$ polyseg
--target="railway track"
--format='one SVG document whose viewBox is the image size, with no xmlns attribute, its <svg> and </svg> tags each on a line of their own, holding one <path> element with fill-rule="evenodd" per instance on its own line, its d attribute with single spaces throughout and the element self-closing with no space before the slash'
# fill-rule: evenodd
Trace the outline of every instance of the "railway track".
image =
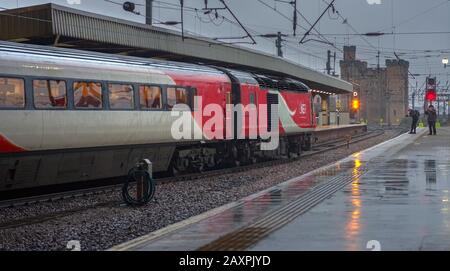
<svg viewBox="0 0 450 271">
<path fill-rule="evenodd" d="M 312 150 L 304 152 L 298 158 L 287 158 L 275 160 L 271 160 L 253 164 L 214 170 L 197 173 L 187 174 L 174 177 L 170 177 L 155 179 L 156 183 L 159 184 L 170 182 L 188 181 L 207 177 L 211 177 L 247 171 L 253 169 L 261 168 L 271 166 L 294 162 L 308 157 L 330 151 L 366 140 L 384 134 L 384 130 L 375 130 L 360 135 L 354 136 L 348 143 L 348 139 L 340 139 L 313 145 Z M 120 193 L 123 184 L 113 184 L 104 186 L 87 188 L 61 192 L 25 197 L 16 198 L 0 201 L 0 209 L 31 205 L 33 204 L 85 197 L 87 196 L 112 192 Z M 119 205 L 122 203 L 118 200 L 109 202 L 105 205 L 104 203 L 97 205 L 92 205 L 93 208 L 110 205 Z M 71 210 L 64 214 L 69 214 L 83 210 Z M 0 229 L 4 226 L 10 227 L 14 225 L 4 225 L 0 224 Z M 56 217 L 63 215 L 58 213 Z M 399 131 L 400 135 L 404 131 Z M 48 220 L 46 217 L 42 219 Z M 115 179 L 120 181 L 120 178 Z"/>
</svg>

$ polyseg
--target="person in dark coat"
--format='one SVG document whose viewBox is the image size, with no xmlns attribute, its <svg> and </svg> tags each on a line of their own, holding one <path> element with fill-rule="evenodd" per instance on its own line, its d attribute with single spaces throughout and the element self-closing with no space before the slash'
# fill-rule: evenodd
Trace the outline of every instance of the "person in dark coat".
<svg viewBox="0 0 450 271">
<path fill-rule="evenodd" d="M 437 114 L 435 109 L 433 105 L 430 105 L 426 111 L 425 114 L 429 117 L 427 118 L 428 122 L 429 130 L 429 135 L 436 135 L 436 128 Z"/>
<path fill-rule="evenodd" d="M 411 109 L 409 111 L 409 115 L 412 119 L 411 130 L 410 129 L 410 134 L 416 134 L 416 129 L 417 125 L 420 115 L 419 111 Z"/>
</svg>

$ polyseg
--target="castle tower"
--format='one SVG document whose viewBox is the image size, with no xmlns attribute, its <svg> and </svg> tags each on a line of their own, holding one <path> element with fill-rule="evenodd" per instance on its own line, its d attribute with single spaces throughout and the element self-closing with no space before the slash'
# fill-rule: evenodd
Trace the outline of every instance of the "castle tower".
<svg viewBox="0 0 450 271">
<path fill-rule="evenodd" d="M 386 60 L 386 84 L 388 108 L 386 113 L 390 120 L 392 124 L 398 124 L 400 121 L 407 113 L 409 101 L 408 100 L 409 89 L 408 74 L 409 66 L 409 62 L 402 60 Z"/>
<path fill-rule="evenodd" d="M 341 73 L 341 78 L 352 83 L 360 98 L 360 108 L 359 113 L 355 118 L 363 119 L 373 124 L 377 124 L 381 122 L 395 125 L 400 123 L 401 119 L 405 116 L 408 105 L 408 76 L 409 62 L 402 60 L 386 60 L 386 68 L 369 68 L 367 62 L 357 60 L 356 55 L 356 46 L 344 46 L 344 60 L 340 61 Z M 341 99 L 346 99 L 350 102 L 351 97 Z"/>
</svg>

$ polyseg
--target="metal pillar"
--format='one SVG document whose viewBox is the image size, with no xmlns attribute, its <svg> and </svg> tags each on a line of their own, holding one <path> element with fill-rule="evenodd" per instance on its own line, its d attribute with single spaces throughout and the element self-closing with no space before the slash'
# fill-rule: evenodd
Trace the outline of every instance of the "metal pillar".
<svg viewBox="0 0 450 271">
<path fill-rule="evenodd" d="M 146 24 L 148 25 L 152 25 L 152 12 L 153 0 L 146 0 Z"/>
<path fill-rule="evenodd" d="M 330 75 L 331 73 L 331 52 L 329 49 L 327 52 L 327 61 L 326 66 L 327 74 Z"/>
<path fill-rule="evenodd" d="M 282 41 L 282 36 L 281 32 L 278 32 L 277 34 L 277 38 L 275 42 L 277 50 L 277 54 L 279 57 L 283 57 L 282 46 L 283 46 L 282 43 L 283 39 Z"/>
</svg>

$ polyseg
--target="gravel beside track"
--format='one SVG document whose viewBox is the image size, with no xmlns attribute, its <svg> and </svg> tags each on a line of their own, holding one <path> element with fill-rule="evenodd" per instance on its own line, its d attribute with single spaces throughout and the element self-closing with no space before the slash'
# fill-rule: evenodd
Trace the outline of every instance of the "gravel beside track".
<svg viewBox="0 0 450 271">
<path fill-rule="evenodd" d="M 349 150 L 345 147 L 319 154 L 292 162 L 263 168 L 252 169 L 248 171 L 203 178 L 188 181 L 158 184 L 154 200 L 146 206 L 138 208 L 127 207 L 122 204 L 119 192 L 112 192 L 72 199 L 68 199 L 10 208 L 0 209 L 0 250 L 67 250 L 66 245 L 71 240 L 80 240 L 82 250 L 103 250 L 212 209 L 234 201 L 315 169 L 343 158 L 353 153 L 370 147 L 398 135 L 399 130 L 387 130 L 384 134 L 367 140 L 350 145 Z M 58 212 L 57 218 L 53 216 L 46 221 L 45 217 Z"/>
</svg>

